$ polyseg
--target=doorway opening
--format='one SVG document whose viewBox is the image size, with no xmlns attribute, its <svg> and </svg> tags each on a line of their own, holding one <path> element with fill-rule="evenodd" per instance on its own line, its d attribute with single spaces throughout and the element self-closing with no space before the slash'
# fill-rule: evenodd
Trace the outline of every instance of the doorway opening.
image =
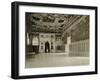
<svg viewBox="0 0 100 81">
<path fill-rule="evenodd" d="M 45 44 L 45 53 L 49 53 L 50 51 L 50 45 L 48 41 L 46 41 Z"/>
</svg>

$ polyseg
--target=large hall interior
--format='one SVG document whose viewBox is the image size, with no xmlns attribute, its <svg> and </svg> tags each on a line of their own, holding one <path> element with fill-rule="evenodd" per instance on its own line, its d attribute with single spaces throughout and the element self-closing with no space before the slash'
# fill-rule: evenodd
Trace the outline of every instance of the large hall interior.
<svg viewBox="0 0 100 81">
<path fill-rule="evenodd" d="M 89 65 L 89 15 L 73 14 L 69 14 L 51 13 L 32 13 L 26 12 L 25 15 L 25 29 L 26 27 L 25 36 L 26 45 L 25 64 L 25 68 L 32 68 L 49 67 L 57 67 L 70 66 L 74 66 Z"/>
</svg>

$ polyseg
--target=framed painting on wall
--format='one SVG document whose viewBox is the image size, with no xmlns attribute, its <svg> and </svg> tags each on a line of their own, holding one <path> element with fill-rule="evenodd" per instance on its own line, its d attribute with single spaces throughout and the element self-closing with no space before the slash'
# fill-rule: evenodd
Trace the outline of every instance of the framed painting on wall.
<svg viewBox="0 0 100 81">
<path fill-rule="evenodd" d="M 12 2 L 12 42 L 11 67 L 11 77 L 15 79 L 36 78 L 48 77 L 65 76 L 80 75 L 93 74 L 97 74 L 97 7 L 95 6 L 71 5 L 57 4 L 41 3 L 21 2 Z"/>
</svg>

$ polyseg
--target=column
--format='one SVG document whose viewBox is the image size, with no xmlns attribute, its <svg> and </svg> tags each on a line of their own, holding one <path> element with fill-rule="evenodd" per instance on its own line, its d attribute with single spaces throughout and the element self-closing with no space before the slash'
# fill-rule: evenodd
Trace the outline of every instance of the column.
<svg viewBox="0 0 100 81">
<path fill-rule="evenodd" d="M 71 36 L 68 36 L 67 39 L 67 44 L 65 44 L 65 51 L 68 56 L 69 54 L 69 50 L 70 52 L 69 47 L 70 43 L 71 45 Z"/>
</svg>

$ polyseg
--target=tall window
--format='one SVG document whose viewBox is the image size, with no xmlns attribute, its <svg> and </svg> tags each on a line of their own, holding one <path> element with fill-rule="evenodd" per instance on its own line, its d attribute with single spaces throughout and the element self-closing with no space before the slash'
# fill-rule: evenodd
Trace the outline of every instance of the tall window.
<svg viewBox="0 0 100 81">
<path fill-rule="evenodd" d="M 53 42 L 51 42 L 51 49 L 53 49 Z"/>
<path fill-rule="evenodd" d="M 30 44 L 29 35 L 27 32 L 27 45 L 29 45 Z"/>
<path fill-rule="evenodd" d="M 41 44 L 41 49 L 43 49 L 43 41 Z"/>
</svg>

